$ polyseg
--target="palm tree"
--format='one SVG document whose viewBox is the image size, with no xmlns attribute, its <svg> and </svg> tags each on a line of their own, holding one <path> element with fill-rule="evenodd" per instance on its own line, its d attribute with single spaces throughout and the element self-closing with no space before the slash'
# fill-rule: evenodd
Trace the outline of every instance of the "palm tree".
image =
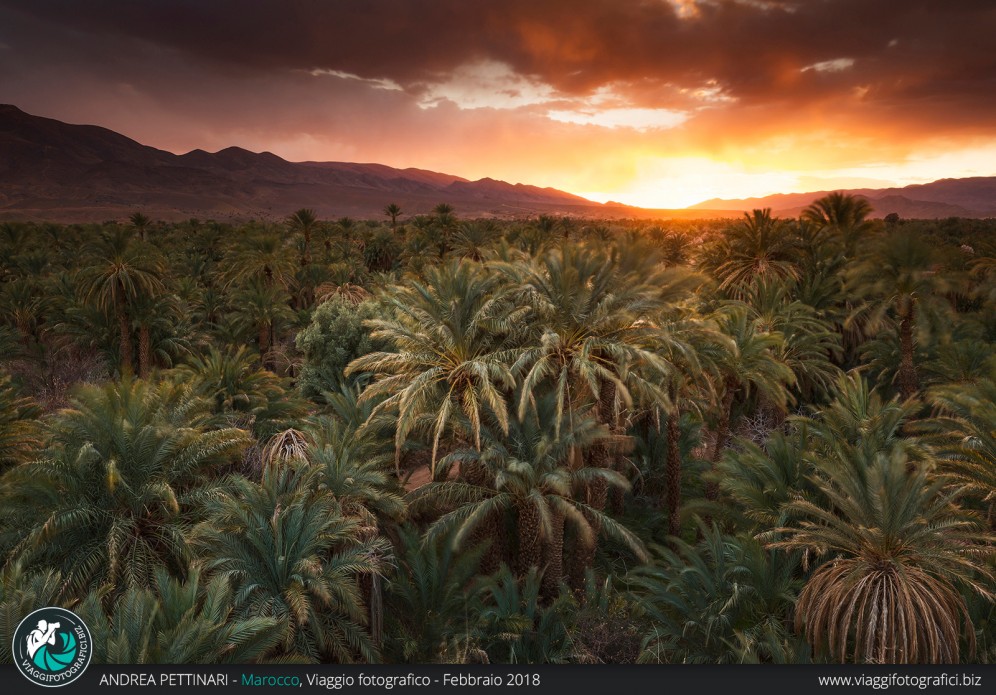
<svg viewBox="0 0 996 695">
<path fill-rule="evenodd" d="M 694 546 L 674 538 L 675 550 L 661 549 L 661 558 L 653 564 L 634 570 L 628 578 L 652 626 L 645 639 L 640 661 L 647 663 L 735 663 L 747 660 L 769 660 L 780 652 L 797 659 L 803 645 L 794 644 L 785 625 L 796 596 L 798 559 L 767 550 L 757 541 L 724 535 L 716 526 L 708 527 L 700 523 L 701 542 Z"/>
<path fill-rule="evenodd" d="M 901 363 L 896 377 L 900 393 L 905 400 L 913 397 L 919 392 L 919 380 L 914 356 L 918 309 L 922 304 L 942 295 L 949 288 L 945 276 L 937 272 L 937 257 L 934 249 L 920 237 L 902 230 L 896 230 L 878 239 L 872 248 L 850 267 L 847 273 L 847 285 L 849 290 L 862 301 L 849 318 L 848 323 L 862 325 L 866 331 L 875 331 L 895 322 L 899 336 Z"/>
<path fill-rule="evenodd" d="M 514 365 L 515 372 L 523 374 L 519 404 L 519 419 L 524 417 L 529 402 L 548 388 L 556 394 L 556 437 L 562 421 L 570 425 L 573 413 L 588 397 L 596 403 L 596 420 L 615 432 L 619 410 L 633 405 L 633 391 L 655 392 L 654 377 L 667 373 L 669 365 L 652 349 L 659 334 L 651 320 L 662 304 L 661 298 L 671 279 L 659 274 L 643 275 L 621 271 L 616 259 L 580 246 L 565 246 L 549 251 L 526 268 L 504 264 L 497 266 L 517 281 L 523 304 L 532 305 L 531 333 L 523 338 L 524 345 Z M 625 441 L 617 439 L 599 443 L 589 450 L 589 465 L 594 468 L 614 468 L 613 455 Z M 587 505 L 597 510 L 604 509 L 609 491 L 604 478 L 594 477 L 587 486 Z M 577 557 L 579 568 L 591 565 L 594 551 L 593 544 Z M 599 518 L 593 517 L 589 520 L 597 536 Z M 677 283 L 684 286 L 683 276 Z"/>
<path fill-rule="evenodd" d="M 750 319 L 748 307 L 741 304 L 730 304 L 719 313 L 717 322 L 722 332 L 732 340 L 733 348 L 718 365 L 722 381 L 716 391 L 720 399 L 714 446 L 711 459 L 714 465 L 718 462 L 727 444 L 730 434 L 734 401 L 741 396 L 749 396 L 753 391 L 784 410 L 789 398 L 788 387 L 794 384 L 796 380 L 792 370 L 777 356 L 784 339 L 780 333 L 763 331 L 756 320 Z M 707 497 L 714 499 L 717 492 L 715 484 L 711 482 L 707 488 Z"/>
<path fill-rule="evenodd" d="M 666 440 L 665 487 L 665 505 L 668 511 L 668 534 L 678 536 L 681 529 L 682 484 L 683 461 L 681 444 L 682 436 L 681 422 L 684 415 L 694 413 L 701 417 L 704 413 L 706 404 L 714 399 L 714 383 L 718 367 L 734 347 L 729 339 L 721 333 L 713 322 L 705 320 L 685 307 L 666 311 L 658 322 L 654 351 L 671 367 L 663 376 L 661 387 L 665 399 L 652 399 L 645 409 L 646 420 L 660 430 L 660 419 L 665 418 L 664 436 Z"/>
<path fill-rule="evenodd" d="M 25 460 L 41 446 L 40 428 L 36 419 L 41 411 L 38 405 L 31 399 L 22 395 L 7 375 L 0 373 L 0 473 Z"/>
<path fill-rule="evenodd" d="M 400 520 L 407 509 L 399 491 L 398 481 L 389 475 L 391 459 L 389 454 L 383 453 L 379 443 L 361 435 L 356 424 L 344 422 L 336 418 L 321 418 L 312 428 L 314 440 L 308 455 L 311 464 L 321 469 L 321 482 L 340 504 L 344 514 L 358 519 L 367 527 L 375 529 L 381 520 Z"/>
<path fill-rule="evenodd" d="M 577 492 L 594 479 L 604 480 L 606 485 L 627 489 L 630 483 L 618 473 L 604 468 L 569 468 L 569 459 L 573 451 L 583 449 L 604 438 L 608 432 L 582 411 L 575 413 L 574 429 L 564 427 L 560 436 L 553 435 L 556 412 L 555 396 L 551 394 L 538 402 L 536 412 L 528 412 L 524 418 L 511 420 L 508 433 L 485 431 L 485 445 L 479 450 L 459 450 L 446 458 L 444 463 L 477 464 L 488 473 L 476 484 L 449 480 L 423 486 L 409 494 L 409 503 L 415 512 L 424 506 L 456 507 L 432 524 L 427 535 L 429 542 L 456 529 L 452 542 L 456 548 L 462 547 L 479 525 L 511 513 L 516 520 L 518 556 L 516 564 L 520 574 L 545 566 L 544 585 L 547 595 L 555 596 L 562 578 L 565 522 L 573 528 L 582 548 L 594 546 L 597 533 L 604 532 L 626 544 L 640 558 L 646 555 L 639 539 L 609 517 L 576 498 Z M 504 524 L 496 523 L 491 529 L 501 528 Z M 492 546 L 492 555 L 500 551 Z"/>
<path fill-rule="evenodd" d="M 144 241 L 146 238 L 147 231 L 151 223 L 150 218 L 140 212 L 135 212 L 130 216 L 129 221 L 133 229 L 138 232 L 139 238 Z"/>
<path fill-rule="evenodd" d="M 70 409 L 60 412 L 50 427 L 48 457 L 10 470 L 4 478 L 3 503 L 8 512 L 4 532 L 18 535 L 16 552 L 27 561 L 59 569 L 70 593 L 77 597 L 91 587 L 107 583 L 120 589 L 148 586 L 156 569 L 162 567 L 175 576 L 185 576 L 192 554 L 188 539 L 192 501 L 206 468 L 238 455 L 248 440 L 244 432 L 236 429 L 206 430 L 204 404 L 193 397 L 188 387 L 163 383 L 154 385 L 128 379 L 101 386 L 82 386 Z"/>
<path fill-rule="evenodd" d="M 365 401 L 384 397 L 371 414 L 372 419 L 384 410 L 398 410 L 396 434 L 396 465 L 400 469 L 400 449 L 414 429 L 427 425 L 432 437 L 431 469 L 433 476 L 444 433 L 469 434 L 476 449 L 480 449 L 482 421 L 493 417 L 504 432 L 508 426 L 506 394 L 515 384 L 507 363 L 507 336 L 512 332 L 522 311 L 513 312 L 507 305 L 498 278 L 467 261 L 454 261 L 437 268 L 426 269 L 426 283 L 414 281 L 407 285 L 390 288 L 385 300 L 395 315 L 391 319 L 371 319 L 372 338 L 391 341 L 398 352 L 376 352 L 356 358 L 346 369 L 346 375 L 368 371 L 375 379 L 362 394 Z"/>
<path fill-rule="evenodd" d="M 771 545 L 828 558 L 814 570 L 801 593 L 796 609 L 796 630 L 803 631 L 814 648 L 840 662 L 889 663 L 957 663 L 959 658 L 962 619 L 970 653 L 974 652 L 975 636 L 959 584 L 988 596 L 985 585 L 996 578 L 984 558 L 992 553 L 992 536 L 980 532 L 977 521 L 954 504 L 963 491 L 944 478 L 930 475 L 927 466 L 914 466 L 902 451 L 874 452 L 854 448 L 847 457 L 824 457 L 810 479 L 825 500 L 824 505 L 801 499 L 789 503 L 785 510 L 801 520 L 778 531 L 788 537 Z"/>
<path fill-rule="evenodd" d="M 480 547 L 457 553 L 449 539 L 443 538 L 433 543 L 422 543 L 416 529 L 408 527 L 401 530 L 398 543 L 397 570 L 392 579 L 386 601 L 389 628 L 386 646 L 394 652 L 398 660 L 410 663 L 451 663 L 459 660 L 458 654 L 467 650 L 473 624 L 480 609 L 480 587 L 474 582 L 484 548 Z"/>
<path fill-rule="evenodd" d="M 304 464 L 264 467 L 259 485 L 243 478 L 233 479 L 229 487 L 207 500 L 208 521 L 198 526 L 193 537 L 206 558 L 207 571 L 231 580 L 236 592 L 236 615 L 241 618 L 272 617 L 281 623 L 280 655 L 317 661 L 331 659 L 343 664 L 358 660 L 375 661 L 379 656 L 366 628 L 367 619 L 358 577 L 382 572 L 380 558 L 389 552 L 383 540 L 360 541 L 357 522 L 345 517 L 333 497 L 317 488 L 316 472 Z"/>
<path fill-rule="evenodd" d="M 258 280 L 268 287 L 278 285 L 286 289 L 292 285 L 296 268 L 300 267 L 288 253 L 282 236 L 272 231 L 262 230 L 242 237 L 234 253 L 229 260 L 228 268 L 225 274 L 228 287 L 234 283 Z"/>
<path fill-rule="evenodd" d="M 845 253 L 848 257 L 852 256 L 856 245 L 861 238 L 870 233 L 872 225 L 867 219 L 873 210 L 867 199 L 838 191 L 819 198 L 803 210 L 801 217 L 804 221 L 814 225 L 821 234 L 837 234 L 843 243 Z"/>
<path fill-rule="evenodd" d="M 479 624 L 483 649 L 499 663 L 532 664 L 567 663 L 574 654 L 571 627 L 573 601 L 569 594 L 546 594 L 542 589 L 538 568 L 533 566 L 520 578 L 503 565 L 500 572 L 482 581 L 485 604 L 480 613 Z"/>
<path fill-rule="evenodd" d="M 154 296 L 162 291 L 163 264 L 153 247 L 134 242 L 129 232 L 122 230 L 114 230 L 104 234 L 83 253 L 89 258 L 81 276 L 81 287 L 85 301 L 94 303 L 99 309 L 115 316 L 120 334 L 121 374 L 131 373 L 132 368 L 132 347 L 131 332 L 132 306 L 141 295 Z"/>
<path fill-rule="evenodd" d="M 795 392 L 807 400 L 816 394 L 830 389 L 841 372 L 832 359 L 841 355 L 841 338 L 829 323 L 823 319 L 815 308 L 790 297 L 794 288 L 783 281 L 761 280 L 753 285 L 746 295 L 745 302 L 751 309 L 750 314 L 761 331 L 781 334 L 782 342 L 777 351 L 777 357 L 791 369 L 795 376 Z"/>
<path fill-rule="evenodd" d="M 990 378 L 970 385 L 960 384 L 937 386 L 928 392 L 929 401 L 939 411 L 937 417 L 922 422 L 923 429 L 930 433 L 939 453 L 947 463 L 945 467 L 964 484 L 968 485 L 968 492 L 988 506 L 991 525 L 996 523 L 996 404 L 996 381 Z"/>
<path fill-rule="evenodd" d="M 59 573 L 50 569 L 32 572 L 26 570 L 22 561 L 13 561 L 5 564 L 0 572 L 0 638 L 5 644 L 14 642 L 16 629 L 23 619 L 39 606 L 63 605 L 63 585 Z M 0 664 L 12 664 L 12 652 L 5 649 L 0 655 Z"/>
<path fill-rule="evenodd" d="M 304 241 L 302 253 L 300 259 L 300 266 L 306 266 L 310 261 L 310 256 L 311 238 L 313 231 L 318 223 L 317 215 L 313 209 L 307 208 L 302 208 L 291 215 L 288 219 L 288 226 L 292 232 L 300 232 L 303 236 Z"/>
<path fill-rule="evenodd" d="M 729 292 L 732 297 L 741 298 L 748 287 L 757 280 L 774 278 L 783 279 L 798 279 L 800 275 L 797 263 L 797 241 L 790 228 L 785 222 L 771 216 L 771 208 L 754 210 L 726 232 L 721 243 L 721 253 L 724 260 L 715 270 L 716 277 L 720 280 L 720 288 Z"/>
<path fill-rule="evenodd" d="M 402 213 L 402 209 L 396 203 L 390 203 L 383 209 L 383 213 L 391 218 L 391 225 L 392 229 L 395 229 L 397 225 L 397 219 Z"/>
<path fill-rule="evenodd" d="M 264 280 L 254 279 L 240 289 L 236 297 L 234 314 L 246 328 L 254 329 L 257 335 L 260 363 L 266 368 L 272 370 L 275 364 L 273 352 L 277 342 L 277 325 L 281 322 L 290 320 L 293 315 L 289 307 L 289 295 L 282 287 L 268 284 Z"/>
<path fill-rule="evenodd" d="M 92 592 L 76 607 L 76 611 L 85 621 L 91 633 L 95 662 L 106 664 L 186 664 L 251 663 L 266 657 L 279 643 L 281 626 L 277 619 L 270 617 L 237 618 L 234 614 L 234 593 L 228 580 L 218 576 L 209 582 L 202 582 L 200 569 L 193 569 L 186 581 L 181 581 L 160 570 L 155 573 L 153 585 L 150 589 L 131 587 L 118 596 L 106 614 L 102 604 L 105 599 L 102 591 Z"/>
<path fill-rule="evenodd" d="M 245 347 L 241 346 L 236 350 L 221 351 L 212 346 L 205 352 L 191 357 L 188 362 L 165 374 L 166 378 L 190 386 L 194 394 L 206 400 L 216 426 L 236 426 L 250 430 L 257 440 L 264 441 L 300 420 L 306 413 L 306 404 L 290 390 L 285 382 L 271 371 L 261 368 L 259 363 Z"/>
</svg>

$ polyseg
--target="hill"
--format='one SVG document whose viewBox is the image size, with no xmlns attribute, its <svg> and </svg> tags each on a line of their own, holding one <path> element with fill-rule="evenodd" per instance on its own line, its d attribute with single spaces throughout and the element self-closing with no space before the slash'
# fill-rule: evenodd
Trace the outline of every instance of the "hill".
<svg viewBox="0 0 996 695">
<path fill-rule="evenodd" d="M 976 218 L 996 217 L 996 177 L 972 177 L 959 179 L 943 179 L 925 184 L 917 184 L 899 188 L 871 189 L 850 189 L 843 192 L 866 197 L 872 206 L 874 217 L 883 217 L 894 212 L 905 218 L 941 218 L 954 216 Z M 795 217 L 812 202 L 831 191 L 808 192 L 810 193 L 778 194 L 762 197 L 733 200 L 713 199 L 691 206 L 690 210 L 714 211 L 718 210 L 739 211 L 770 207 L 775 214 L 784 217 Z"/>
<path fill-rule="evenodd" d="M 622 217 L 632 215 L 625 206 L 600 204 L 555 189 L 503 182 L 488 178 L 472 181 L 461 177 L 418 169 L 399 169 L 379 164 L 335 162 L 289 162 L 269 152 L 257 153 L 233 146 L 214 153 L 196 150 L 180 155 L 146 146 L 106 128 L 88 125 L 73 125 L 28 114 L 11 105 L 0 105 L 0 218 L 63 221 L 103 221 L 140 211 L 157 219 L 174 220 L 195 217 L 229 220 L 282 218 L 301 207 L 311 207 L 322 217 L 380 217 L 386 204 L 397 203 L 407 215 L 426 213 L 441 201 L 451 204 L 461 216 L 493 216 L 510 217 L 541 214 Z"/>
</svg>

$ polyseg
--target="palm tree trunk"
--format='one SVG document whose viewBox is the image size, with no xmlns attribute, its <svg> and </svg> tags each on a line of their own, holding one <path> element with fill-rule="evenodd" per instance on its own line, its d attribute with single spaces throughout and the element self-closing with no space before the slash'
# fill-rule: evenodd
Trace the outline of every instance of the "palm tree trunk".
<svg viewBox="0 0 996 695">
<path fill-rule="evenodd" d="M 258 325 L 258 335 L 260 359 L 262 365 L 266 368 L 266 355 L 268 348 L 269 329 L 268 322 L 263 321 Z"/>
<path fill-rule="evenodd" d="M 726 446 L 729 436 L 733 401 L 736 391 L 736 385 L 728 379 L 725 385 L 725 392 L 721 406 L 719 422 L 717 426 L 715 446 L 711 458 L 711 470 L 715 471 L 715 464 L 718 463 Z M 711 481 L 706 484 L 705 490 L 706 498 L 714 501 L 718 496 L 718 483 Z"/>
<path fill-rule="evenodd" d="M 139 376 L 144 379 L 148 377 L 151 369 L 151 341 L 150 332 L 148 326 L 143 324 L 139 329 Z"/>
<path fill-rule="evenodd" d="M 545 544 L 545 569 L 542 579 L 541 590 L 544 597 L 551 601 L 558 595 L 560 584 L 563 578 L 563 567 L 564 525 L 565 519 L 563 511 L 555 506 L 551 511 L 551 533 Z"/>
<path fill-rule="evenodd" d="M 680 446 L 680 413 L 676 411 L 669 416 L 667 424 L 668 448 L 668 455 L 666 471 L 666 505 L 668 509 L 668 520 L 669 535 L 678 536 L 681 530 L 680 517 L 682 464 Z"/>
<path fill-rule="evenodd" d="M 900 325 L 900 331 L 901 362 L 897 375 L 898 386 L 903 399 L 910 399 L 917 395 L 919 388 L 919 381 L 914 360 L 914 343 L 913 336 L 914 318 L 912 308 L 909 313 L 903 316 Z"/>
<path fill-rule="evenodd" d="M 120 334 L 120 339 L 121 375 L 132 374 L 132 350 L 129 319 L 123 303 L 119 302 L 116 311 Z"/>
<path fill-rule="evenodd" d="M 533 567 L 539 567 L 542 560 L 542 540 L 540 532 L 540 517 L 535 505 L 528 502 L 519 507 L 517 511 L 519 551 L 519 574 L 524 575 Z"/>
</svg>

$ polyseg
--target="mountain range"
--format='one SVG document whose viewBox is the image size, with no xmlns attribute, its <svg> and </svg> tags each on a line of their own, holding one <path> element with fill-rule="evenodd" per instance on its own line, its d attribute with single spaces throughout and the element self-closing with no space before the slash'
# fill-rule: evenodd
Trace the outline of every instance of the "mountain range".
<svg viewBox="0 0 996 695">
<path fill-rule="evenodd" d="M 147 146 L 108 129 L 91 125 L 74 125 L 25 113 L 13 105 L 0 105 L 0 219 L 78 222 L 120 219 L 139 211 L 154 219 L 179 220 L 194 217 L 227 221 L 283 218 L 301 207 L 313 208 L 322 219 L 346 216 L 376 219 L 390 202 L 402 207 L 403 217 L 429 212 L 437 203 L 449 203 L 461 217 L 519 217 L 543 214 L 614 218 L 735 217 L 752 208 L 771 207 L 779 216 L 793 216 L 826 191 L 739 200 L 710 200 L 683 210 L 654 210 L 613 203 L 600 204 L 563 191 L 484 178 L 476 180 L 414 168 L 399 169 L 379 164 L 335 162 L 289 162 L 269 152 L 255 153 L 235 146 L 211 153 L 199 149 L 179 155 Z M 996 217 L 996 177 L 961 179 L 946 179 L 927 184 L 887 189 L 857 189 L 849 192 L 868 197 L 878 217 L 895 211 L 903 217 Z"/>
<path fill-rule="evenodd" d="M 303 207 L 313 208 L 320 217 L 383 217 L 382 209 L 391 202 L 400 205 L 405 216 L 428 212 L 439 203 L 449 203 L 460 216 L 591 215 L 605 215 L 622 206 L 604 206 L 556 189 L 509 183 L 488 178 L 472 181 L 461 177 L 413 168 L 399 169 L 382 165 L 338 162 L 289 162 L 269 152 L 257 153 L 233 146 L 214 153 L 196 150 L 180 155 L 146 146 L 104 127 L 71 124 L 31 115 L 11 105 L 0 105 L 0 218 L 63 221 L 100 221 L 127 216 L 138 210 L 155 219 L 174 220 L 196 217 L 221 220 L 280 219 Z"/>
<path fill-rule="evenodd" d="M 996 177 L 972 177 L 956 179 L 941 179 L 930 183 L 910 185 L 902 188 L 873 189 L 869 188 L 847 189 L 842 192 L 865 197 L 873 207 L 873 217 L 881 217 L 894 212 L 905 218 L 935 218 L 958 217 L 981 218 L 996 217 Z M 806 193 L 778 194 L 763 197 L 731 200 L 713 199 L 694 205 L 689 208 L 705 212 L 726 211 L 740 211 L 769 208 L 780 217 L 796 217 L 806 206 L 831 191 L 819 191 Z"/>
</svg>

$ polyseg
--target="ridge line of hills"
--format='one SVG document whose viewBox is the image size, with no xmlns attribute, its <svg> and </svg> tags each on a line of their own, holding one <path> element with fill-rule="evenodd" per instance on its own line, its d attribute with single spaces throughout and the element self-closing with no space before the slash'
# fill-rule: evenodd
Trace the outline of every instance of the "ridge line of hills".
<svg viewBox="0 0 996 695">
<path fill-rule="evenodd" d="M 776 195 L 742 200 L 709 200 L 682 210 L 654 210 L 613 203 L 600 204 L 553 188 L 511 183 L 488 178 L 472 181 L 462 177 L 415 168 L 400 169 L 381 164 L 338 162 L 290 162 L 270 152 L 256 153 L 234 146 L 212 153 L 197 149 L 179 155 L 147 146 L 111 130 L 95 125 L 74 125 L 26 113 L 12 105 L 0 104 L 0 219 L 69 222 L 101 221 L 128 216 L 136 210 L 156 219 L 177 220 L 195 217 L 232 221 L 251 219 L 280 219 L 302 207 L 314 208 L 320 217 L 381 217 L 385 204 L 398 203 L 405 216 L 426 213 L 441 201 L 452 205 L 461 216 L 525 217 L 541 214 L 615 218 L 675 218 L 738 217 L 743 210 L 770 206 L 780 216 L 796 216 L 806 205 L 827 192 Z M 965 179 L 943 179 L 932 183 L 889 189 L 856 189 L 849 191 L 868 198 L 879 217 L 895 211 L 903 217 L 996 217 L 996 176 Z"/>
</svg>

